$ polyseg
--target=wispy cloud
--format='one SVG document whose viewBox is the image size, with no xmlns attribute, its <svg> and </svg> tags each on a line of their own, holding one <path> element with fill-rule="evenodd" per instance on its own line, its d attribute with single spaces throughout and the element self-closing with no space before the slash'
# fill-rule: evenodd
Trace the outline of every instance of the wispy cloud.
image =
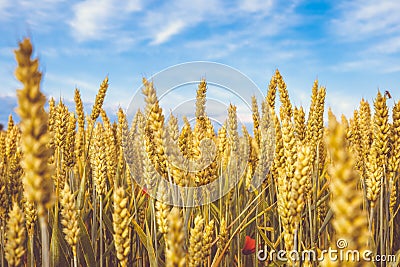
<svg viewBox="0 0 400 267">
<path fill-rule="evenodd" d="M 183 21 L 181 20 L 177 20 L 172 22 L 168 25 L 162 30 L 155 35 L 154 39 L 151 43 L 152 45 L 156 45 L 161 44 L 169 40 L 173 35 L 177 34 L 182 30 L 184 29 L 185 25 Z"/>
<path fill-rule="evenodd" d="M 360 69 L 377 70 L 381 63 L 379 60 L 368 58 L 370 59 L 360 59 L 350 60 L 344 61 L 335 65 L 331 66 L 330 69 L 339 72 L 345 72 L 358 70 Z"/>
<path fill-rule="evenodd" d="M 7 8 L 10 6 L 11 2 L 10 0 L 0 0 L 0 13 L 1 17 L 5 17 L 7 14 Z"/>
<path fill-rule="evenodd" d="M 223 58 L 233 52 L 247 43 L 247 41 L 239 40 L 240 38 L 232 33 L 227 33 L 223 34 L 217 34 L 210 36 L 206 39 L 202 40 L 189 40 L 184 44 L 185 48 L 194 50 L 200 52 L 202 57 L 206 60 L 215 60 Z"/>
<path fill-rule="evenodd" d="M 191 1 L 179 0 L 176 0 L 167 2 L 156 9 L 146 13 L 143 21 L 143 25 L 147 31 L 150 39 L 150 43 L 159 45 L 169 41 L 172 36 L 177 35 L 188 29 L 193 30 L 188 37 L 189 42 L 197 39 L 209 39 L 210 35 L 204 38 L 202 31 L 196 34 L 197 26 L 201 24 L 205 28 L 210 27 L 217 29 L 218 33 L 226 37 L 229 36 L 234 37 L 229 32 L 235 32 L 238 37 L 262 36 L 272 36 L 290 24 L 299 22 L 293 12 L 295 7 L 295 1 L 290 1 L 282 5 L 278 5 L 276 0 L 266 0 L 268 1 L 254 0 L 238 1 L 236 6 L 231 5 L 227 2 L 215 0 L 209 1 L 205 5 L 204 1 L 196 0 Z M 226 39 L 225 42 L 230 42 L 232 39 Z M 290 20 L 286 19 L 290 15 L 292 15 Z M 254 34 L 255 29 L 258 34 Z M 229 25 L 233 27 L 226 27 Z"/>
<path fill-rule="evenodd" d="M 72 18 L 68 22 L 72 35 L 77 42 L 90 41 L 99 41 L 103 43 L 112 43 L 117 53 L 129 51 L 138 45 L 150 45 L 154 47 L 167 43 L 172 47 L 189 44 L 194 46 L 198 43 L 202 45 L 201 49 L 205 51 L 212 51 L 214 58 L 220 58 L 228 56 L 239 48 L 251 44 L 260 43 L 260 38 L 273 36 L 278 34 L 288 27 L 301 23 L 300 17 L 294 12 L 298 1 L 294 0 L 278 5 L 276 0 L 269 0 L 265 1 L 257 0 L 238 1 L 236 5 L 231 5 L 230 2 L 219 0 L 210 0 L 206 4 L 201 0 L 173 0 L 166 2 L 160 2 L 156 4 L 152 2 L 139 2 L 139 0 L 132 0 L 122 3 L 112 0 L 87 0 L 75 4 L 72 8 Z M 177 43 L 172 44 L 172 40 Z"/>
<path fill-rule="evenodd" d="M 3 124 L 3 126 L 6 126 L 8 118 L 10 114 L 14 117 L 16 118 L 15 108 L 17 107 L 17 100 L 15 96 L 9 96 L 4 95 L 0 96 L 0 107 L 1 105 L 0 114 L 0 124 Z"/>
<path fill-rule="evenodd" d="M 327 94 L 325 107 L 326 105 L 326 112 L 330 107 L 335 115 L 339 117 L 339 120 L 342 114 L 348 117 L 352 116 L 353 113 L 355 109 L 357 109 L 359 102 L 361 99 L 354 97 L 349 97 L 349 96 L 348 92 L 336 92 L 328 91 Z M 327 118 L 327 116 L 324 117 Z M 345 101 L 343 100 L 346 99 Z"/>
<path fill-rule="evenodd" d="M 267 12 L 271 9 L 274 3 L 274 1 L 272 0 L 244 0 L 246 1 L 241 1 L 239 7 L 243 10 L 249 12 L 261 12 L 259 11 Z"/>
<path fill-rule="evenodd" d="M 355 1 L 344 1 L 339 6 L 339 17 L 338 17 L 332 21 L 337 33 L 346 38 L 343 40 L 352 41 L 361 40 L 366 38 L 370 39 L 379 36 L 384 36 L 390 34 L 394 34 L 398 35 L 400 32 L 400 16 L 398 15 L 400 12 L 400 2 L 396 0 L 389 0 L 377 2 L 373 0 L 357 0 Z"/>
<path fill-rule="evenodd" d="M 169 40 L 171 36 L 179 34 L 186 28 L 193 27 L 206 20 L 213 20 L 216 13 L 222 12 L 220 2 L 215 0 L 210 0 L 205 5 L 204 1 L 198 0 L 189 1 L 181 0 L 174 0 L 172 1 L 165 2 L 159 6 L 159 7 L 147 12 L 144 17 L 142 24 L 146 31 L 151 44 L 161 44 Z"/>
<path fill-rule="evenodd" d="M 122 1 L 108 0 L 85 0 L 74 5 L 72 9 L 74 14 L 72 19 L 69 23 L 73 35 L 78 41 L 99 40 L 110 34 L 112 30 L 118 30 L 121 20 L 133 12 L 141 10 L 141 5 L 139 1 L 135 0 Z"/>
<path fill-rule="evenodd" d="M 393 60 L 393 57 L 400 52 L 400 15 L 400 2 L 396 0 L 390 0 L 377 2 L 372 0 L 357 0 L 353 1 L 342 1 L 337 5 L 335 18 L 330 21 L 331 28 L 334 34 L 334 38 L 333 42 L 341 46 L 344 51 L 352 51 L 342 58 L 340 62 L 336 62 L 329 69 L 343 72 L 341 71 L 366 71 L 378 73 L 392 73 L 397 72 L 400 68 L 397 60 Z"/>
<path fill-rule="evenodd" d="M 20 0 L 15 1 L 5 0 L 0 0 L 0 21 L 14 21 L 13 26 L 14 29 L 21 27 L 25 30 L 34 31 L 35 33 L 48 32 L 55 27 L 54 21 L 63 21 L 66 16 L 68 16 L 68 1 L 64 0 L 44 0 L 40 1 Z"/>
<path fill-rule="evenodd" d="M 46 73 L 45 77 L 44 75 L 44 80 L 46 84 L 50 84 L 47 86 L 52 86 L 53 84 L 57 84 L 57 82 L 62 81 L 65 88 L 60 88 L 58 89 L 63 91 L 66 90 L 70 93 L 68 94 L 73 94 L 75 88 L 77 88 L 84 89 L 86 93 L 87 92 L 96 93 L 98 89 L 97 84 L 99 81 L 93 82 L 96 80 L 94 79 L 87 78 L 85 79 L 81 79 L 77 77 L 75 78 L 66 75 L 62 75 L 51 73 Z M 65 92 L 62 93 L 65 95 Z"/>
<path fill-rule="evenodd" d="M 111 26 L 108 22 L 112 17 L 112 1 L 104 0 L 98 1 L 92 0 L 88 0 L 76 4 L 73 8 L 74 12 L 74 18 L 69 23 L 73 31 L 73 35 L 79 40 L 96 39 L 101 39 L 104 35 L 105 32 L 109 30 Z"/>
<path fill-rule="evenodd" d="M 369 52 L 372 53 L 389 54 L 398 53 L 400 50 L 400 34 L 397 36 L 382 39 L 376 44 L 370 47 Z"/>
</svg>

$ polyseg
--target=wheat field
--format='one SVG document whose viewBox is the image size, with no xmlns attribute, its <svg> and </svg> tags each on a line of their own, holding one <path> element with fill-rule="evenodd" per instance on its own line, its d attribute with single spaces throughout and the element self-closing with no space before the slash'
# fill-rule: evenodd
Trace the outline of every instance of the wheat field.
<svg viewBox="0 0 400 267">
<path fill-rule="evenodd" d="M 42 76 L 38 59 L 32 58 L 32 44 L 25 38 L 14 52 L 17 64 L 15 76 L 22 86 L 17 91 L 19 124 L 10 116 L 6 130 L 0 132 L 0 266 L 270 266 L 398 266 L 400 243 L 400 224 L 398 195 L 400 151 L 400 101 L 389 101 L 389 95 L 378 92 L 375 99 L 362 100 L 351 118 L 337 117 L 328 109 L 328 118 L 324 118 L 326 90 L 315 81 L 312 86 L 309 111 L 292 105 L 284 79 L 277 70 L 269 82 L 265 99 L 260 103 L 254 98 L 252 104 L 253 130 L 239 129 L 235 105 L 228 108 L 226 122 L 216 130 L 206 112 L 207 83 L 204 79 L 198 86 L 195 109 L 196 119 L 193 127 L 186 119 L 182 122 L 172 115 L 167 122 L 152 82 L 143 78 L 143 98 L 147 108 L 137 112 L 131 122 L 121 108 L 117 114 L 117 121 L 112 122 L 103 107 L 109 84 L 107 77 L 101 83 L 91 111 L 84 110 L 79 90 L 75 89 L 75 110 L 70 110 L 62 100 L 47 99 L 40 89 Z M 206 201 L 204 205 L 174 206 L 167 198 L 172 194 L 169 185 L 195 188 L 210 184 L 220 178 L 237 179 L 236 186 L 216 201 Z M 323 255 L 328 248 L 380 256 L 381 261 L 361 259 L 339 260 Z M 266 251 L 300 252 L 313 251 L 318 259 L 287 257 L 285 261 L 278 257 L 259 258 Z M 210 196 L 178 192 L 178 197 L 200 202 Z M 204 145 L 207 139 L 217 144 L 214 153 Z M 204 167 L 191 171 L 193 162 Z M 254 179 L 262 181 L 261 186 L 254 188 Z M 245 166 L 243 173 L 236 170 L 239 164 Z M 171 164 L 171 157 L 180 164 Z M 210 188 L 215 193 L 222 188 Z"/>
</svg>

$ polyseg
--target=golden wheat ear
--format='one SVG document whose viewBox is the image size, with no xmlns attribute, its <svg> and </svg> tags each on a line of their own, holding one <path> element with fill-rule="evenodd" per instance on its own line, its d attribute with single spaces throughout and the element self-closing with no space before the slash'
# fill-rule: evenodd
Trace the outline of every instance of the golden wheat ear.
<svg viewBox="0 0 400 267">
<path fill-rule="evenodd" d="M 194 226 L 190 231 L 189 247 L 188 252 L 188 256 L 189 266 L 200 266 L 203 260 L 202 255 L 203 249 L 203 245 L 202 241 L 204 225 L 204 220 L 201 215 L 197 215 L 194 220 Z"/>
<path fill-rule="evenodd" d="M 108 77 L 106 77 L 101 84 L 98 92 L 95 99 L 95 102 L 92 109 L 91 115 L 91 120 L 94 122 L 98 118 L 100 114 L 106 94 L 109 84 Z"/>
<path fill-rule="evenodd" d="M 19 49 L 15 51 L 17 66 L 15 73 L 16 78 L 22 83 L 23 88 L 17 91 L 18 105 L 17 112 L 21 119 L 21 147 L 23 155 L 21 161 L 21 165 L 24 171 L 23 180 L 24 190 L 24 194 L 28 202 L 36 204 L 41 227 L 42 241 L 42 250 L 43 266 L 49 266 L 49 256 L 47 211 L 52 206 L 54 199 L 52 175 L 54 168 L 48 163 L 52 155 L 52 151 L 48 146 L 51 139 L 48 130 L 48 115 L 44 108 L 46 102 L 46 98 L 40 90 L 40 86 L 42 75 L 39 69 L 39 62 L 37 59 L 31 60 L 33 49 L 29 39 L 24 39 L 19 45 Z"/>
<path fill-rule="evenodd" d="M 184 226 L 183 219 L 181 216 L 180 211 L 177 207 L 173 208 L 168 216 L 168 226 L 169 230 L 167 235 L 166 254 L 166 267 L 182 267 L 186 266 L 186 254 L 184 250 L 185 241 Z"/>
<path fill-rule="evenodd" d="M 45 215 L 47 209 L 52 202 L 53 198 L 52 188 L 53 188 L 51 176 L 53 168 L 47 164 L 48 160 L 51 155 L 51 150 L 46 147 L 50 137 L 47 131 L 48 116 L 44 109 L 46 98 L 40 91 L 40 85 L 42 74 L 38 71 L 39 63 L 37 59 L 31 60 L 32 50 L 33 49 L 29 39 L 24 39 L 19 45 L 19 49 L 15 51 L 15 54 L 18 65 L 15 74 L 17 79 L 23 84 L 23 88 L 17 91 L 18 103 L 17 112 L 21 119 L 21 145 L 24 155 L 21 164 L 25 172 L 23 181 L 27 199 L 38 204 L 38 211 L 40 216 Z"/>
<path fill-rule="evenodd" d="M 15 201 L 13 207 L 10 212 L 10 218 L 7 223 L 7 227 L 5 247 L 5 256 L 10 267 L 11 266 L 20 266 L 22 262 L 22 258 L 25 253 L 25 244 L 26 235 L 25 224 L 25 220 L 21 209 Z"/>
<path fill-rule="evenodd" d="M 60 195 L 61 215 L 62 219 L 61 220 L 61 224 L 63 227 L 63 232 L 65 236 L 65 239 L 72 249 L 74 259 L 76 262 L 77 252 L 77 245 L 79 232 L 78 221 L 78 210 L 76 206 L 76 201 L 69 187 L 68 183 L 65 183 L 64 187 Z"/>
<path fill-rule="evenodd" d="M 332 160 L 332 164 L 329 170 L 331 177 L 330 189 L 332 196 L 330 204 L 334 217 L 332 224 L 335 230 L 335 237 L 332 241 L 331 246 L 336 245 L 335 242 L 342 239 L 349 245 L 345 249 L 353 249 L 357 250 L 361 253 L 366 249 L 369 236 L 368 230 L 367 213 L 362 209 L 363 197 L 363 192 L 358 189 L 359 177 L 358 173 L 354 167 L 354 161 L 351 154 L 348 150 L 345 137 L 346 133 L 343 125 L 339 124 L 333 114 L 329 113 L 329 134 L 327 140 L 327 144 Z M 361 264 L 357 262 L 347 262 L 348 266 L 362 266 L 366 263 Z M 333 263 L 326 262 L 328 267 Z"/>
<path fill-rule="evenodd" d="M 128 266 L 128 260 L 129 260 L 131 236 L 130 231 L 130 215 L 127 207 L 128 201 L 128 197 L 125 196 L 125 191 L 123 187 L 118 187 L 120 188 L 115 188 L 113 200 L 114 200 L 113 224 L 114 234 L 114 241 L 118 259 L 121 266 L 124 267 Z"/>
</svg>

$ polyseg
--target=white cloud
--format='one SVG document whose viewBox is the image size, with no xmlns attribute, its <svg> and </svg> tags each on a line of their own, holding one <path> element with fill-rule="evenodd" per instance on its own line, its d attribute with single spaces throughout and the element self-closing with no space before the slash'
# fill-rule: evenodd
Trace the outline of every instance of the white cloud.
<svg viewBox="0 0 400 267">
<path fill-rule="evenodd" d="M 386 74 L 395 73 L 400 71 L 400 66 L 397 57 L 393 57 L 389 54 L 383 53 L 371 53 L 369 49 L 364 51 L 363 51 L 354 59 L 348 59 L 331 66 L 327 69 L 340 73 L 351 72 L 367 72 L 373 74 Z"/>
<path fill-rule="evenodd" d="M 132 48 L 132 46 L 136 44 L 137 40 L 132 36 L 126 35 L 122 36 L 118 36 L 120 37 L 113 39 L 113 47 L 117 53 L 128 51 Z"/>
<path fill-rule="evenodd" d="M 344 72 L 360 70 L 377 70 L 379 65 L 381 65 L 381 61 L 377 59 L 365 58 L 366 59 L 361 58 L 363 59 L 357 59 L 344 61 L 330 67 L 330 69 L 339 72 Z"/>
<path fill-rule="evenodd" d="M 188 32 L 199 25 L 203 25 L 205 30 L 209 27 L 215 29 L 207 38 L 200 37 L 199 42 L 206 41 L 215 37 L 215 30 L 224 38 L 229 37 L 231 39 L 224 39 L 222 43 L 229 43 L 235 45 L 240 38 L 242 38 L 241 42 L 248 42 L 259 37 L 270 36 L 280 33 L 282 29 L 300 22 L 294 11 L 296 4 L 295 0 L 288 1 L 284 4 L 278 5 L 276 0 L 249 0 L 232 5 L 227 1 L 215 0 L 211 0 L 206 3 L 200 0 L 173 0 L 147 12 L 144 17 L 142 24 L 146 31 L 146 35 L 151 44 L 159 45 L 168 41 L 174 36 L 178 35 L 184 31 Z M 193 42 L 196 37 L 194 30 L 190 36 L 190 42 Z M 221 47 L 219 53 L 226 51 L 225 47 Z M 229 49 L 234 50 L 231 46 Z M 234 27 L 226 27 L 231 25 Z M 221 29 L 217 30 L 219 26 Z"/>
<path fill-rule="evenodd" d="M 206 60 L 214 60 L 223 58 L 233 52 L 247 43 L 247 40 L 239 40 L 240 34 L 236 34 L 228 33 L 222 34 L 210 36 L 206 39 L 190 41 L 187 41 L 184 46 L 188 49 L 193 49 L 197 50 L 202 51 L 202 57 Z"/>
<path fill-rule="evenodd" d="M 329 67 L 329 69 L 342 72 L 347 71 L 367 71 L 375 73 L 391 73 L 398 72 L 400 68 L 398 62 L 396 53 L 400 52 L 400 15 L 400 1 L 394 0 L 389 0 L 377 2 L 373 0 L 357 0 L 353 1 L 341 1 L 336 10 L 338 15 L 331 22 L 332 29 L 335 34 L 335 42 L 344 46 L 342 50 L 353 51 L 347 55 L 345 59 L 334 66 Z"/>
<path fill-rule="evenodd" d="M 75 78 L 68 75 L 59 74 L 51 73 L 45 73 L 43 87 L 43 89 L 51 93 L 56 99 L 60 97 L 69 99 L 73 99 L 74 95 L 74 89 L 77 88 L 81 91 L 81 95 L 83 99 L 94 99 L 93 95 L 97 94 L 99 81 L 91 77 L 87 77 L 79 78 L 75 76 Z"/>
<path fill-rule="evenodd" d="M 223 12 L 221 4 L 218 0 L 210 0 L 205 5 L 204 1 L 198 0 L 193 0 L 189 1 L 183 0 L 175 0 L 166 2 L 158 7 L 146 13 L 142 23 L 146 31 L 148 38 L 151 39 L 151 44 L 161 44 L 169 40 L 174 35 L 181 33 L 186 28 L 195 26 L 202 22 L 208 21 L 212 21 L 217 13 Z"/>
<path fill-rule="evenodd" d="M 10 114 L 12 115 L 14 119 L 18 121 L 19 118 L 18 117 L 15 113 L 15 109 L 17 106 L 17 99 L 15 95 L 12 96 L 0 95 L 0 106 L 2 107 L 0 110 L 0 124 L 4 124 L 2 125 L 6 127 L 7 125 L 8 118 Z"/>
<path fill-rule="evenodd" d="M 265 13 L 270 11 L 273 6 L 274 2 L 274 0 L 246 0 L 244 1 L 240 1 L 240 6 L 239 4 L 240 9 L 241 9 L 247 12 L 261 12 Z"/>
<path fill-rule="evenodd" d="M 384 40 L 379 40 L 379 42 L 375 45 L 374 45 L 368 50 L 372 53 L 392 54 L 400 51 L 400 35 L 398 36 L 393 37 L 382 39 Z"/>
<path fill-rule="evenodd" d="M 340 16 L 333 21 L 333 25 L 337 33 L 341 36 L 345 36 L 345 40 L 357 40 L 394 33 L 399 34 L 400 28 L 400 16 L 398 15 L 400 12 L 400 1 L 392 0 L 381 1 L 377 2 L 373 0 L 358 0 L 354 1 L 346 1 L 339 7 Z"/>
<path fill-rule="evenodd" d="M 141 4 L 139 0 L 126 0 L 124 1 L 125 5 L 125 10 L 128 12 L 133 12 L 140 11 L 141 9 Z M 118 4 L 120 4 L 120 1 L 117 1 Z"/>
<path fill-rule="evenodd" d="M 278 36 L 283 32 L 291 27 L 302 23 L 301 15 L 295 13 L 296 1 L 290 1 L 283 5 L 277 5 L 275 1 L 265 1 L 265 3 L 257 2 L 242 3 L 234 8 L 224 7 L 224 12 L 219 14 L 207 13 L 207 19 L 204 23 L 211 21 L 211 26 L 217 28 L 221 26 L 221 30 L 211 31 L 209 36 L 205 37 L 198 37 L 194 34 L 187 40 L 184 43 L 185 48 L 197 51 L 200 57 L 209 60 L 218 60 L 226 58 L 240 50 L 253 51 L 258 51 L 261 56 L 269 54 L 268 58 L 272 61 L 281 62 L 295 57 L 300 54 L 305 54 L 302 48 L 308 44 L 298 44 L 298 41 L 289 37 L 279 41 L 273 40 L 274 36 Z M 224 28 L 227 25 L 232 25 L 233 27 Z"/>
<path fill-rule="evenodd" d="M 13 55 L 13 51 L 15 48 L 16 47 L 8 46 L 2 46 L 4 47 L 0 47 L 0 56 L 5 57 L 12 57 Z"/>
<path fill-rule="evenodd" d="M 141 8 L 139 1 L 135 0 L 124 1 L 106 0 L 85 0 L 74 5 L 73 8 L 74 15 L 73 19 L 69 22 L 73 35 L 78 41 L 95 40 L 101 39 L 110 34 L 111 30 L 118 29 L 120 21 L 133 12 L 139 11 Z"/>
<path fill-rule="evenodd" d="M 150 43 L 153 45 L 158 45 L 163 43 L 169 40 L 172 36 L 177 34 L 183 30 L 185 26 L 185 23 L 181 20 L 177 20 L 172 22 L 168 25 L 162 30 L 155 35 L 154 40 Z"/>
<path fill-rule="evenodd" d="M 342 114 L 346 116 L 347 118 L 351 117 L 354 111 L 358 106 L 361 99 L 357 97 L 351 97 L 348 92 L 336 92 L 330 91 L 328 90 L 327 92 L 325 108 L 325 120 L 327 120 L 327 112 L 329 108 L 331 108 L 333 113 L 336 115 L 339 120 Z"/>
<path fill-rule="evenodd" d="M 0 98 L 16 98 L 16 93 L 14 92 L 4 92 L 0 93 Z"/>
<path fill-rule="evenodd" d="M 70 22 L 70 26 L 71 26 L 74 32 L 73 33 L 79 40 L 88 39 L 94 39 L 101 38 L 108 27 L 107 22 L 112 15 L 111 8 L 112 10 L 112 1 L 106 0 L 97 1 L 95 0 L 88 0 L 76 4 L 73 8 L 75 16 L 74 19 Z"/>
<path fill-rule="evenodd" d="M 3 8 L 8 6 L 10 3 L 10 1 L 8 0 L 0 0 L 0 8 L 3 9 Z"/>
<path fill-rule="evenodd" d="M 296 0 L 292 0 L 284 5 L 276 5 L 276 0 L 248 0 L 244 2 L 238 2 L 238 5 L 232 5 L 228 2 L 220 0 L 210 0 L 206 4 L 201 0 L 173 0 L 166 2 L 161 2 L 156 5 L 151 5 L 147 2 L 140 3 L 136 0 L 131 0 L 127 3 L 122 4 L 114 0 L 86 0 L 73 5 L 73 18 L 69 22 L 74 37 L 79 41 L 111 39 L 109 42 L 115 43 L 119 52 L 129 50 L 133 45 L 144 41 L 153 46 L 163 45 L 184 32 L 188 36 L 183 43 L 209 40 L 218 31 L 223 38 L 217 38 L 227 45 L 220 45 L 214 49 L 213 54 L 219 57 L 224 57 L 239 48 L 260 37 L 277 35 L 283 29 L 299 22 L 298 17 L 294 13 Z M 195 34 L 194 29 L 201 24 L 203 29 L 214 29 L 208 37 Z M 202 47 L 203 51 L 211 47 Z M 253 34 L 257 28 L 258 35 Z M 235 27 L 226 27 L 233 24 Z M 198 37 L 202 40 L 194 40 Z M 142 10 L 134 14 L 131 13 Z M 290 16 L 290 21 L 286 18 Z"/>
<path fill-rule="evenodd" d="M 1 17 L 6 16 L 7 14 L 7 9 L 10 5 L 10 0 L 0 0 L 0 13 Z"/>
<path fill-rule="evenodd" d="M 43 0 L 39 1 L 21 0 L 12 1 L 8 0 L 0 0 L 0 20 L 9 21 L 14 20 L 15 22 L 13 26 L 18 27 L 22 24 L 24 24 L 24 29 L 28 28 L 36 32 L 47 32 L 55 26 L 53 21 L 63 21 L 65 16 L 67 16 L 66 8 L 67 2 L 66 0 Z"/>
</svg>

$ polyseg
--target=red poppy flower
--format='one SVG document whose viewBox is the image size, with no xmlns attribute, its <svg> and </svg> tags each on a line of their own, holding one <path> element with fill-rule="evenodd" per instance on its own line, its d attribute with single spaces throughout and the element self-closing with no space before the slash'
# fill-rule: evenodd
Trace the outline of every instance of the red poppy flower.
<svg viewBox="0 0 400 267">
<path fill-rule="evenodd" d="M 145 185 L 142 189 L 142 195 L 147 195 L 147 188 Z"/>
<path fill-rule="evenodd" d="M 256 240 L 250 237 L 251 236 L 246 236 L 245 239 L 244 248 L 243 246 L 242 253 L 245 255 L 249 255 L 255 253 L 256 247 Z"/>
</svg>

